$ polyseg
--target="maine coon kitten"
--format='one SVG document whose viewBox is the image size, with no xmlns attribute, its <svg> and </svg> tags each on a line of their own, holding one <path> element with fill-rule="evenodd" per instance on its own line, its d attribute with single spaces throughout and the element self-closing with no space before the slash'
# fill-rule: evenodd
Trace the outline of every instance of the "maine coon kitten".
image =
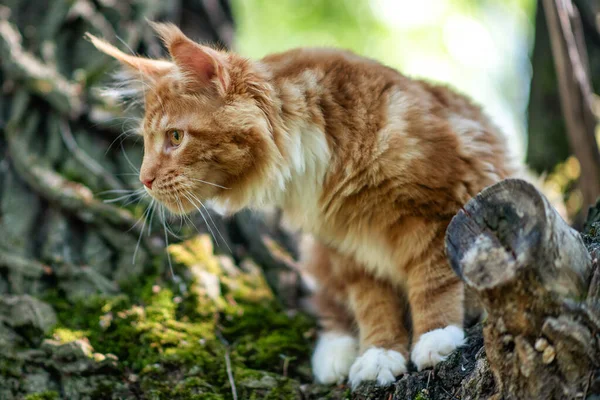
<svg viewBox="0 0 600 400">
<path fill-rule="evenodd" d="M 353 387 L 367 379 L 385 386 L 407 371 L 408 355 L 419 370 L 434 366 L 463 343 L 464 287 L 450 268 L 444 253 L 444 232 L 451 218 L 469 198 L 485 187 L 512 174 L 503 137 L 476 105 L 447 88 L 408 78 L 372 60 L 344 51 L 329 49 L 297 49 L 255 61 L 194 43 L 171 24 L 152 24 L 168 48 L 171 60 L 152 60 L 128 55 L 90 35 L 93 44 L 125 65 L 144 81 L 145 114 L 141 128 L 144 139 L 144 156 L 140 177 L 150 195 L 175 213 L 191 212 L 194 200 L 212 200 L 230 212 L 270 205 L 281 207 L 291 222 L 315 237 L 308 264 L 319 284 L 314 299 L 322 318 L 322 331 L 312 361 L 316 380 L 332 384 L 348 377 Z M 411 332 L 403 323 L 409 308 L 412 321 Z"/>
</svg>

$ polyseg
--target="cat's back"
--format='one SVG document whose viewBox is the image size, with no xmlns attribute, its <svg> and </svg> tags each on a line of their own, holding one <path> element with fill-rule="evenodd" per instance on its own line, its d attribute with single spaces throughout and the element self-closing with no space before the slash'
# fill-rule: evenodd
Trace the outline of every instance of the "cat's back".
<svg viewBox="0 0 600 400">
<path fill-rule="evenodd" d="M 372 92 L 378 88 L 383 88 L 393 83 L 398 85 L 404 77 L 398 71 L 388 67 L 375 60 L 361 56 L 348 50 L 329 48 L 298 48 L 266 56 L 261 61 L 267 65 L 275 80 L 293 80 L 305 79 L 308 74 L 314 76 L 323 87 L 332 91 L 345 89 L 359 91 L 368 90 Z"/>
<path fill-rule="evenodd" d="M 267 64 L 286 99 L 293 99 L 297 91 L 285 89 L 292 87 L 301 88 L 299 95 L 304 101 L 301 109 L 314 117 L 313 121 L 322 128 L 334 154 L 344 160 L 338 165 L 363 165 L 376 157 L 399 170 L 418 170 L 413 180 L 431 180 L 435 175 L 435 185 L 443 185 L 454 177 L 464 175 L 465 171 L 458 171 L 456 166 L 471 165 L 461 169 L 475 169 L 482 180 L 468 191 L 472 194 L 493 182 L 512 174 L 505 138 L 482 110 L 467 97 L 448 87 L 409 77 L 376 61 L 345 50 L 322 48 L 301 48 L 265 57 L 262 61 Z M 444 168 L 434 168 L 435 173 L 430 173 L 433 165 L 444 165 Z"/>
</svg>

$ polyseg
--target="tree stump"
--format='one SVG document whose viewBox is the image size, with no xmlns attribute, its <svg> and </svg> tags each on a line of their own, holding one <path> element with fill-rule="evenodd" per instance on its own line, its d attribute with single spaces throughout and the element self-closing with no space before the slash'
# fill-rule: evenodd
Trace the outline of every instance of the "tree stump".
<svg viewBox="0 0 600 400">
<path fill-rule="evenodd" d="M 543 195 L 532 185 L 520 180 L 506 180 L 485 189 L 465 206 L 453 219 L 448 229 L 446 241 L 447 253 L 452 266 L 468 287 L 476 292 L 488 313 L 484 331 L 485 347 L 488 361 L 495 378 L 497 398 L 514 399 L 562 399 L 581 398 L 589 389 L 590 379 L 600 364 L 598 341 L 599 317 L 588 296 L 593 269 L 590 255 L 580 235 L 565 223 Z"/>
</svg>

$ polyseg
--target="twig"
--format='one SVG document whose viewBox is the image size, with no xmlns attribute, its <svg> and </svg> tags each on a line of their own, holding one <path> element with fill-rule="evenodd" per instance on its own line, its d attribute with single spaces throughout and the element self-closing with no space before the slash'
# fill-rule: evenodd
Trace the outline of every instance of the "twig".
<svg viewBox="0 0 600 400">
<path fill-rule="evenodd" d="M 95 6 L 88 0 L 79 0 L 73 4 L 73 5 L 69 11 L 67 17 L 68 20 L 73 20 L 79 17 L 85 20 L 107 40 L 112 40 L 116 37 L 116 33 L 110 23 L 102 13 L 98 12 Z"/>
<path fill-rule="evenodd" d="M 235 383 L 231 366 L 231 364 L 229 352 L 229 347 L 226 347 L 225 357 L 226 367 L 227 373 L 231 388 L 232 394 L 234 400 L 237 400 L 237 392 Z"/>
<path fill-rule="evenodd" d="M 21 256 L 0 248 L 0 266 L 12 269 L 25 276 L 33 278 L 38 278 L 47 273 L 47 266 L 36 261 L 35 260 L 27 259 Z"/>
<path fill-rule="evenodd" d="M 431 377 L 434 372 L 435 371 L 431 370 L 428 375 L 427 384 L 426 383 L 426 388 L 429 389 L 430 381 Z"/>
<path fill-rule="evenodd" d="M 586 385 L 583 396 L 583 399 L 586 399 L 589 388 L 591 385 L 591 381 L 592 381 L 595 374 L 595 371 L 591 371 L 587 380 Z"/>
<path fill-rule="evenodd" d="M 219 330 L 216 330 L 215 334 L 219 339 L 225 347 L 225 356 L 226 369 L 231 388 L 233 399 L 238 400 L 236 387 L 234 378 L 231 365 L 230 354 L 230 344 L 225 338 Z"/>
<path fill-rule="evenodd" d="M 451 399 L 456 400 L 460 400 L 456 398 L 453 394 L 449 392 L 444 388 L 442 384 L 441 384 L 439 385 L 438 385 L 441 390 L 442 388 L 442 391 L 449 396 L 450 396 Z"/>
</svg>

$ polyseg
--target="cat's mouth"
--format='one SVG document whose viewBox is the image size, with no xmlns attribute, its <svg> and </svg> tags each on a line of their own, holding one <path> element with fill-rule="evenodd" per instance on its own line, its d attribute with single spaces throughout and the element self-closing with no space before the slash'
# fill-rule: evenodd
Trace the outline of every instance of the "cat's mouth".
<svg viewBox="0 0 600 400">
<path fill-rule="evenodd" d="M 215 191 L 229 189 L 225 187 L 205 180 L 185 176 L 181 173 L 177 174 L 170 174 L 155 181 L 154 184 L 146 188 L 147 193 L 154 199 L 163 205 L 171 212 L 178 215 L 183 215 L 192 213 L 196 211 L 202 213 L 206 207 L 204 202 L 213 196 Z"/>
<path fill-rule="evenodd" d="M 181 215 L 189 214 L 203 207 L 203 204 L 197 196 L 190 192 L 174 191 L 165 192 L 158 190 L 146 190 L 152 197 L 174 214 Z"/>
</svg>

